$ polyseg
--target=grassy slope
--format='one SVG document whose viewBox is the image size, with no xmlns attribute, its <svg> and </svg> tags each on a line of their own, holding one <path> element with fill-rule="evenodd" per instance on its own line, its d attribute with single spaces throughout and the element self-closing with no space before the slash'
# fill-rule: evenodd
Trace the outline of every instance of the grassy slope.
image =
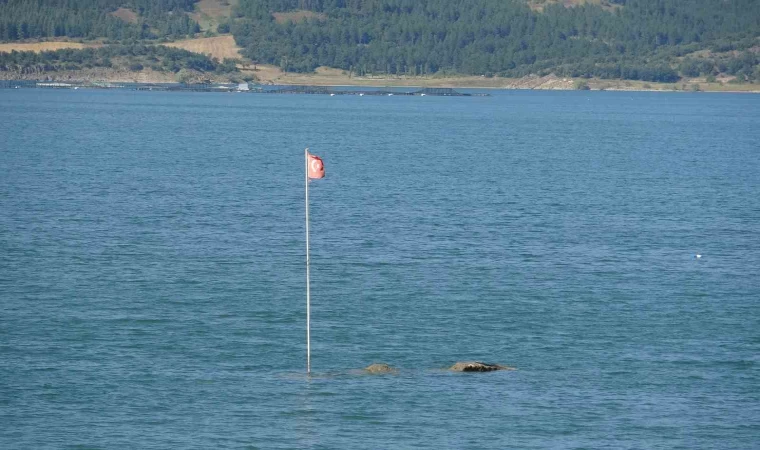
<svg viewBox="0 0 760 450">
<path fill-rule="evenodd" d="M 118 8 L 118 9 L 111 14 L 111 15 L 129 23 L 136 24 L 139 19 L 139 15 L 135 12 L 129 9 L 125 8 Z"/>
<path fill-rule="evenodd" d="M 236 44 L 232 35 L 223 35 L 221 36 L 204 38 L 188 39 L 162 44 L 171 47 L 179 48 L 193 52 L 203 54 L 216 58 L 220 61 L 226 58 L 235 59 L 241 59 L 242 57 L 239 52 L 241 49 Z"/>
<path fill-rule="evenodd" d="M 90 47 L 97 47 L 102 46 L 102 44 L 94 43 L 84 43 L 64 41 L 50 41 L 46 42 L 22 42 L 0 43 L 0 52 L 23 51 L 32 51 L 36 53 L 39 53 L 43 51 L 52 51 L 71 48 L 72 49 L 80 49 Z"/>
<path fill-rule="evenodd" d="M 202 31 L 216 31 L 216 27 L 230 18 L 233 7 L 237 4 L 239 0 L 200 0 L 195 6 L 195 11 L 189 15 L 194 20 L 199 23 Z"/>
</svg>

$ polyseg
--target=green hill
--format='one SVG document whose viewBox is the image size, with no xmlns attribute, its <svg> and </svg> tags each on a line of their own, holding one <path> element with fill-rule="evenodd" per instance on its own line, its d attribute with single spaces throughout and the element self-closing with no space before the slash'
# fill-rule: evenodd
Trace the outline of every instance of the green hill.
<svg viewBox="0 0 760 450">
<path fill-rule="evenodd" d="M 309 73 L 319 66 L 335 67 L 354 75 L 470 75 L 520 77 L 528 75 L 636 80 L 672 83 L 684 77 L 710 78 L 729 76 L 741 82 L 760 82 L 760 0 L 302 0 L 0 0 L 0 41 L 61 38 L 98 39 L 130 45 L 194 35 L 202 29 L 193 18 L 203 21 L 208 33 L 231 32 L 247 57 L 256 63 L 277 65 L 285 71 Z M 81 58 L 75 50 L 58 56 L 62 58 Z M 95 64 L 102 59 L 86 57 Z"/>
<path fill-rule="evenodd" d="M 62 38 L 106 41 L 106 45 L 97 44 L 96 48 L 74 49 L 36 52 L 28 51 L 0 53 L 0 72 L 5 72 L 4 77 L 54 76 L 58 74 L 100 68 L 124 72 L 140 72 L 147 69 L 168 74 L 177 78 L 201 78 L 205 75 L 231 74 L 238 71 L 233 60 L 220 61 L 188 51 L 156 45 L 157 40 L 177 39 L 194 35 L 200 31 L 199 24 L 191 18 L 196 0 L 0 0 L 0 40 L 10 42 L 16 41 L 53 40 Z"/>
<path fill-rule="evenodd" d="M 553 73 L 560 76 L 614 78 L 668 82 L 676 81 L 682 76 L 732 74 L 751 80 L 759 80 L 758 55 L 760 28 L 760 3 L 756 0 L 615 0 L 588 2 L 567 8 L 563 2 L 532 0 L 471 0 L 459 2 L 448 0 L 241 0 L 235 11 L 232 31 L 248 57 L 257 62 L 275 64 L 286 70 L 308 72 L 319 66 L 337 67 L 357 74 L 376 73 L 417 75 L 439 73 L 497 75 L 512 77 Z M 298 20 L 277 20 L 288 12 L 300 12 Z"/>
<path fill-rule="evenodd" d="M 236 71 L 234 62 L 226 59 L 221 63 L 205 56 L 180 49 L 159 45 L 112 45 L 96 48 L 74 49 L 62 49 L 57 51 L 0 53 L 0 71 L 12 72 L 19 75 L 39 74 L 97 68 L 106 68 L 139 72 L 146 68 L 159 72 L 179 73 L 183 69 L 194 71 L 198 73 L 208 73 L 227 74 Z"/>
<path fill-rule="evenodd" d="M 198 24 L 189 18 L 186 13 L 193 10 L 195 0 L 4 0 L 0 0 L 0 40 L 10 41 L 33 38 L 54 38 L 58 37 L 124 39 L 153 39 L 161 37 L 179 37 L 195 33 L 200 30 Z"/>
</svg>

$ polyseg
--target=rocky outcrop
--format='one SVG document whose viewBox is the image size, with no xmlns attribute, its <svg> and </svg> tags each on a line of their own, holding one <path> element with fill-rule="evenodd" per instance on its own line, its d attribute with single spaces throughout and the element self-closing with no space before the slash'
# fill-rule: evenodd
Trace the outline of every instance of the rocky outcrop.
<svg viewBox="0 0 760 450">
<path fill-rule="evenodd" d="M 532 75 L 510 80 L 504 84 L 503 88 L 508 89 L 527 89 L 550 90 L 570 90 L 574 89 L 574 82 L 572 78 L 561 78 L 552 74 L 544 76 Z"/>
<path fill-rule="evenodd" d="M 397 373 L 398 370 L 386 364 L 382 363 L 374 363 L 364 369 L 365 372 L 373 374 L 392 373 Z"/>
<path fill-rule="evenodd" d="M 517 370 L 515 368 L 494 364 L 490 364 L 481 362 L 473 361 L 468 362 L 458 362 L 449 368 L 449 370 L 459 372 L 487 372 L 501 370 Z"/>
</svg>

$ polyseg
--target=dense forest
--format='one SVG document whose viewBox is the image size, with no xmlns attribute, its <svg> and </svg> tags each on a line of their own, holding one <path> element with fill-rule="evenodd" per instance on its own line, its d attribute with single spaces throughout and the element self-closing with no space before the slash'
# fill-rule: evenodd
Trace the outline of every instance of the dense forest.
<svg viewBox="0 0 760 450">
<path fill-rule="evenodd" d="M 195 0 L 0 0 L 0 40 L 11 41 L 32 38 L 51 38 L 64 36 L 78 38 L 104 38 L 118 40 L 154 39 L 161 37 L 179 37 L 199 32 L 199 25 L 190 19 L 185 12 L 193 10 Z M 113 14 L 120 6 L 129 9 L 137 14 L 134 24 L 114 16 Z"/>
<path fill-rule="evenodd" d="M 255 61 L 279 65 L 285 70 L 307 72 L 324 65 L 358 73 L 421 74 L 445 73 L 519 76 L 554 73 L 562 76 L 636 79 L 650 81 L 673 82 L 682 76 L 713 75 L 723 72 L 739 76 L 747 80 L 760 79 L 757 50 L 760 33 L 760 0 L 611 0 L 608 7 L 590 4 L 568 8 L 556 3 L 546 5 L 542 11 L 534 11 L 522 0 L 241 0 L 232 23 L 232 31 L 247 56 Z M 683 61 L 683 56 L 703 49 L 710 50 L 710 57 Z M 273 12 L 299 12 L 294 20 L 275 20 Z"/>
<path fill-rule="evenodd" d="M 336 67 L 355 74 L 471 75 L 519 77 L 531 74 L 673 82 L 685 77 L 732 75 L 739 81 L 760 82 L 760 0 L 602 0 L 598 2 L 576 2 L 574 7 L 566 7 L 563 0 L 239 0 L 230 17 L 217 30 L 232 33 L 246 56 L 255 62 L 278 65 L 286 71 L 309 72 L 320 66 Z M 177 38 L 199 33 L 199 25 L 188 16 L 199 0 L 0 0 L 0 40 L 13 41 L 25 39 L 66 37 L 89 39 L 99 38 L 130 45 L 148 40 Z M 76 54 L 61 53 L 62 59 Z M 131 16 L 124 17 L 124 7 Z"/>
</svg>

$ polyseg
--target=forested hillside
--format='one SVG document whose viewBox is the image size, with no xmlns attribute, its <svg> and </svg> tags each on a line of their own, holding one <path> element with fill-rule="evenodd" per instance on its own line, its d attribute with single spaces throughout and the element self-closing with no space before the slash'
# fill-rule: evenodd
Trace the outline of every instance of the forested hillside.
<svg viewBox="0 0 760 450">
<path fill-rule="evenodd" d="M 287 71 L 310 71 L 319 66 L 332 66 L 356 73 L 421 74 L 445 73 L 517 76 L 554 73 L 560 76 L 617 78 L 672 82 L 684 75 L 693 76 L 727 73 L 751 80 L 760 78 L 758 51 L 760 31 L 760 0 L 609 0 L 608 7 L 590 4 L 567 8 L 557 3 L 546 3 L 540 11 L 531 9 L 524 0 L 241 0 L 231 30 L 248 57 L 255 61 L 279 65 Z M 710 50 L 696 59 L 681 58 L 698 50 Z"/>
<path fill-rule="evenodd" d="M 199 4 L 199 0 L 0 0 L 0 41 L 67 38 L 111 40 L 130 45 L 157 39 L 175 39 L 200 32 L 198 24 L 189 17 L 199 17 L 198 5 L 232 12 L 231 17 L 214 18 L 220 25 L 206 34 L 231 32 L 247 57 L 256 63 L 276 65 L 288 72 L 310 72 L 320 66 L 339 68 L 353 75 L 473 75 L 515 77 L 552 74 L 563 77 L 642 80 L 672 83 L 684 77 L 731 77 L 740 82 L 760 82 L 760 0 L 206 0 Z"/>
<path fill-rule="evenodd" d="M 51 38 L 58 37 L 124 39 L 154 39 L 160 37 L 178 37 L 199 32 L 198 24 L 191 20 L 185 13 L 192 10 L 195 0 L 0 0 L 0 40 L 9 41 L 32 38 Z M 120 7 L 127 11 L 133 20 L 127 20 L 118 17 L 114 14 Z"/>
<path fill-rule="evenodd" d="M 76 49 L 65 49 L 37 53 L 27 52 L 0 53 L 0 71 L 16 72 L 20 75 L 35 74 L 41 75 L 46 73 L 67 70 L 75 70 L 99 67 L 138 71 L 148 68 L 158 72 L 170 72 L 177 73 L 184 69 L 192 70 L 203 73 L 214 72 L 222 74 L 236 72 L 235 61 L 225 60 L 221 63 L 202 55 L 184 50 L 158 45 L 138 45 L 111 45 L 98 48 Z"/>
</svg>

